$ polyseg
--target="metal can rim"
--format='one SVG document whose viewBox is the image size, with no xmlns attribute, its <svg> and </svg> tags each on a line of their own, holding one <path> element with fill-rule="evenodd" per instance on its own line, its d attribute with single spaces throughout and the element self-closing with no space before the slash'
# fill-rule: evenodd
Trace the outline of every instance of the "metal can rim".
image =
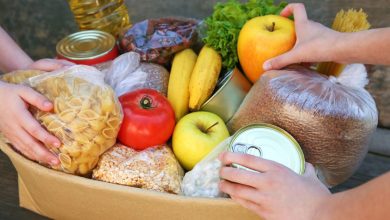
<svg viewBox="0 0 390 220">
<path fill-rule="evenodd" d="M 114 51 L 116 46 L 116 41 L 114 37 L 110 34 L 106 32 L 97 30 L 86 30 L 82 31 L 79 31 L 71 34 L 65 37 L 58 42 L 56 46 L 57 55 L 60 57 L 70 60 L 78 61 L 91 60 L 104 57 L 108 54 L 112 53 L 113 49 Z M 112 42 L 106 50 L 98 54 L 87 57 L 82 57 L 70 56 L 64 53 L 61 49 L 61 47 L 66 41 L 83 34 L 88 35 L 86 34 L 90 34 L 94 33 L 98 33 L 101 36 L 108 38 L 106 39 Z"/>
<path fill-rule="evenodd" d="M 237 131 L 235 133 L 230 141 L 229 145 L 229 149 L 230 151 L 232 150 L 232 146 L 234 142 L 240 134 L 247 130 L 247 129 L 255 127 L 258 128 L 258 127 L 263 128 L 269 128 L 279 132 L 283 135 L 285 136 L 292 141 L 299 156 L 301 160 L 299 175 L 303 175 L 305 171 L 305 159 L 303 151 L 300 145 L 292 135 L 290 134 L 285 130 L 275 125 L 270 124 L 266 123 L 254 123 L 241 128 Z"/>
<path fill-rule="evenodd" d="M 200 107 L 202 108 L 208 104 L 210 102 L 222 91 L 224 87 L 226 87 L 229 82 L 232 78 L 235 70 L 237 69 L 235 68 L 229 71 L 228 71 L 224 78 L 219 82 L 222 83 L 222 86 L 219 87 L 211 97 L 207 99 L 207 101 Z"/>
</svg>

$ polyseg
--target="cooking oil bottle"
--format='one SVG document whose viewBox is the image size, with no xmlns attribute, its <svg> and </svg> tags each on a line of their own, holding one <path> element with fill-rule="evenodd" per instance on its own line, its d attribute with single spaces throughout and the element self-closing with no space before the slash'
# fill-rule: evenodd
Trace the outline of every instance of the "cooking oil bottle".
<svg viewBox="0 0 390 220">
<path fill-rule="evenodd" d="M 104 31 L 110 33 L 115 36 L 118 36 L 122 29 L 129 27 L 131 25 L 129 17 L 128 10 L 123 0 L 67 0 L 70 6 L 70 8 L 78 25 L 79 25 L 80 30 L 88 30 L 95 29 Z"/>
</svg>

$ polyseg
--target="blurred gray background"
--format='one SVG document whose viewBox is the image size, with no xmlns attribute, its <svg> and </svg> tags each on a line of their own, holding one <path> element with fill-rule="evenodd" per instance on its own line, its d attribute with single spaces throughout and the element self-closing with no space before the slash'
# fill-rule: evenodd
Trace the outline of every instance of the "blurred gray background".
<svg viewBox="0 0 390 220">
<path fill-rule="evenodd" d="M 36 59 L 55 55 L 55 46 L 58 41 L 65 36 L 76 31 L 77 27 L 74 21 L 66 0 L 0 0 L 0 25 L 7 30 L 10 35 L 24 48 L 26 52 Z M 155 0 L 125 0 L 126 4 L 133 22 L 137 22 L 149 18 L 153 18 L 173 15 L 198 18 L 204 18 L 212 13 L 213 6 L 218 0 L 210 0 L 206 1 L 198 0 L 163 0 L 159 1 Z M 374 27 L 381 27 L 390 26 L 390 0 L 306 0 L 299 2 L 304 2 L 307 8 L 309 18 L 329 26 L 335 15 L 340 9 L 357 8 L 363 8 L 369 15 L 369 20 Z"/>
<path fill-rule="evenodd" d="M 77 27 L 74 21 L 66 0 L 0 0 L 0 24 L 19 44 L 32 58 L 36 59 L 55 56 L 55 46 L 58 41 L 69 34 L 77 31 Z M 330 26 L 336 13 L 341 9 L 357 8 L 355 9 L 363 8 L 368 15 L 368 19 L 374 28 L 390 26 L 390 0 L 305 0 L 300 2 L 305 3 L 309 18 L 324 24 Z M 216 2 L 223 2 L 225 1 L 211 0 L 206 1 L 198 0 L 164 0 L 160 1 L 152 0 L 125 0 L 127 6 L 133 23 L 149 18 L 153 18 L 167 16 L 180 16 L 197 18 L 201 19 L 210 15 Z M 369 73 L 371 81 L 368 89 L 375 98 L 380 112 L 380 126 L 386 127 L 390 128 L 390 67 L 376 66 L 369 66 Z"/>
</svg>

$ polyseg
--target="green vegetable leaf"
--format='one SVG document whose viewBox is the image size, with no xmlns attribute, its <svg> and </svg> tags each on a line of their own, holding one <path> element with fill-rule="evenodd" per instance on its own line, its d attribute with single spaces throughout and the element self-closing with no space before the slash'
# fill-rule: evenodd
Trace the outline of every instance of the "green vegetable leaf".
<svg viewBox="0 0 390 220">
<path fill-rule="evenodd" d="M 288 4 L 284 1 L 278 5 L 274 5 L 274 0 L 250 0 L 245 3 L 241 3 L 236 0 L 230 0 L 225 3 L 218 3 L 215 5 L 213 14 L 204 20 L 207 27 L 206 35 L 203 39 L 204 43 L 213 48 L 221 54 L 223 62 L 223 66 L 227 69 L 231 69 L 235 67 L 238 62 L 237 47 L 238 37 L 241 29 L 247 21 L 255 17 L 271 14 L 279 14 L 282 9 Z"/>
</svg>

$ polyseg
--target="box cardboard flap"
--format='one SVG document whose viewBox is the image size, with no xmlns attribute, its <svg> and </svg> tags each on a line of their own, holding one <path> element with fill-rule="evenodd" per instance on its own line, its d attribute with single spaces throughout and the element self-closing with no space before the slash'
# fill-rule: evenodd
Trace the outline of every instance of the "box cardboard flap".
<svg viewBox="0 0 390 220">
<path fill-rule="evenodd" d="M 60 219 L 81 219 L 85 220 L 92 219 L 155 219 L 157 215 L 161 219 L 184 219 L 188 220 L 195 219 L 259 219 L 255 214 L 243 208 L 229 199 L 221 199 L 195 198 L 175 195 L 102 182 L 82 177 L 72 175 L 49 169 L 25 158 L 17 153 L 8 145 L 0 140 L 0 149 L 8 155 L 17 170 L 20 177 L 20 197 L 21 205 L 31 210 L 51 218 Z"/>
</svg>

